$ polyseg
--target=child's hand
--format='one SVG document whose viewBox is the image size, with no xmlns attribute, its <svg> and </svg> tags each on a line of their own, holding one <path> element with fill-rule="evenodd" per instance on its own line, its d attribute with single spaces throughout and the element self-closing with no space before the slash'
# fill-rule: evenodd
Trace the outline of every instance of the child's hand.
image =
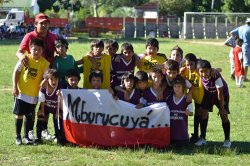
<svg viewBox="0 0 250 166">
<path fill-rule="evenodd" d="M 187 95 L 186 102 L 192 102 L 192 93 L 188 93 Z"/>
<path fill-rule="evenodd" d="M 56 95 L 62 97 L 61 91 L 59 89 L 56 91 Z"/>
<path fill-rule="evenodd" d="M 28 57 L 23 54 L 23 57 L 20 58 L 20 61 L 22 65 L 27 66 L 28 64 Z"/>
<path fill-rule="evenodd" d="M 14 87 L 12 91 L 12 95 L 15 97 L 17 97 L 19 95 L 19 91 L 17 87 Z"/>
<path fill-rule="evenodd" d="M 49 80 L 45 79 L 41 82 L 40 86 L 42 89 L 46 88 L 48 85 L 48 81 Z"/>
<path fill-rule="evenodd" d="M 180 70 L 180 74 L 183 75 L 187 68 L 185 67 L 181 67 Z"/>
<path fill-rule="evenodd" d="M 44 111 L 40 110 L 39 110 L 37 114 L 38 117 L 45 117 Z"/>
<path fill-rule="evenodd" d="M 115 62 L 120 63 L 121 60 L 121 56 L 119 55 L 118 54 L 115 58 Z"/>
<path fill-rule="evenodd" d="M 137 104 L 135 108 L 138 109 L 142 108 L 144 106 L 141 102 L 140 104 Z"/>
<path fill-rule="evenodd" d="M 189 111 L 187 110 L 186 109 L 185 114 L 188 116 L 192 116 L 193 114 L 194 113 Z"/>
</svg>

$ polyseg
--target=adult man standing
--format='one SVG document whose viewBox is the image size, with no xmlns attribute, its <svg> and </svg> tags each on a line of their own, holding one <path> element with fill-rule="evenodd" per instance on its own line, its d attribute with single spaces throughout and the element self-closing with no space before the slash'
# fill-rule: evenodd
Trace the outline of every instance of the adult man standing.
<svg viewBox="0 0 250 166">
<path fill-rule="evenodd" d="M 42 56 L 48 60 L 51 64 L 54 60 L 55 45 L 54 42 L 58 37 L 58 36 L 49 32 L 49 27 L 50 23 L 49 18 L 48 16 L 42 13 L 36 15 L 34 24 L 35 28 L 34 31 L 30 32 L 24 36 L 23 40 L 22 41 L 16 54 L 19 59 L 22 63 L 22 64 L 26 65 L 28 62 L 27 58 L 25 56 L 25 52 L 26 52 L 30 53 L 29 44 L 32 39 L 37 38 L 43 40 L 44 44 L 44 49 L 43 54 Z"/>
<path fill-rule="evenodd" d="M 246 25 L 241 26 L 233 30 L 231 33 L 232 34 L 238 33 L 239 34 L 239 38 L 243 39 L 242 51 L 243 55 L 243 62 L 245 73 L 244 80 L 247 81 L 248 81 L 247 76 L 248 70 L 248 66 L 250 66 L 250 18 L 247 18 L 246 21 Z"/>
</svg>

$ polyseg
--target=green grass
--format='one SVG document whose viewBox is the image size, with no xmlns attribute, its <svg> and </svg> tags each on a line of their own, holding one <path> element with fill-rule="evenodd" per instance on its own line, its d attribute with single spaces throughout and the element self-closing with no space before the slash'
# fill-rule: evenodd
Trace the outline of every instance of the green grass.
<svg viewBox="0 0 250 166">
<path fill-rule="evenodd" d="M 185 40 L 159 39 L 160 43 L 160 51 L 169 56 L 171 48 L 177 44 L 184 50 L 184 54 L 191 52 L 198 56 L 211 61 L 213 67 L 219 67 L 223 70 L 222 74 L 228 83 L 230 91 L 230 112 L 232 149 L 225 149 L 221 148 L 222 142 L 224 138 L 220 119 L 217 115 L 218 110 L 214 107 L 214 112 L 210 114 L 207 136 L 208 144 L 205 148 L 197 148 L 191 145 L 190 147 L 182 149 L 177 149 L 172 147 L 162 150 L 151 148 L 138 148 L 134 149 L 120 148 L 109 149 L 87 148 L 68 146 L 62 147 L 49 142 L 42 145 L 34 146 L 16 146 L 14 143 L 15 139 L 14 116 L 12 113 L 13 103 L 13 98 L 10 90 L 12 85 L 11 78 L 12 72 L 17 61 L 15 54 L 18 48 L 18 41 L 0 41 L 0 105 L 1 118 L 0 137 L 0 165 L 93 165 L 185 165 L 210 165 L 214 164 L 221 165 L 246 165 L 250 164 L 250 140 L 249 107 L 250 83 L 246 82 L 246 88 L 242 89 L 236 88 L 234 81 L 230 80 L 229 75 L 229 63 L 228 56 L 229 48 L 223 45 L 223 40 Z M 80 59 L 89 49 L 89 44 L 90 40 L 83 37 L 81 40 L 71 40 L 68 53 L 74 55 L 75 59 Z M 127 41 L 132 42 L 136 53 L 143 53 L 145 49 L 145 39 L 136 39 L 126 40 Z M 193 124 L 192 116 L 189 120 L 189 131 L 192 132 Z M 124 40 L 118 39 L 120 45 Z M 50 131 L 53 131 L 51 124 L 50 125 Z"/>
</svg>

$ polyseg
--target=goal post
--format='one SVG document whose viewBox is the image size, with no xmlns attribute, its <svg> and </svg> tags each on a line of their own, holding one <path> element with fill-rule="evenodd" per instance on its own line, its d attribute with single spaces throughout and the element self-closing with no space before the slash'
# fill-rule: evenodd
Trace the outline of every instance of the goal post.
<svg viewBox="0 0 250 166">
<path fill-rule="evenodd" d="M 185 39 L 190 39 L 201 38 L 205 39 L 210 38 L 226 38 L 229 34 L 229 32 L 235 28 L 245 24 L 246 18 L 250 17 L 250 13 L 228 13 L 208 12 L 185 12 L 184 15 L 183 24 L 182 37 Z"/>
</svg>

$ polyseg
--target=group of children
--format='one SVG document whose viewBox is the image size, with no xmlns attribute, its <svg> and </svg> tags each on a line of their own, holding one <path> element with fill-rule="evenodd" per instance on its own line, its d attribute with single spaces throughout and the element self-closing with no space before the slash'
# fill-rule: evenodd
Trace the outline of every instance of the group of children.
<svg viewBox="0 0 250 166">
<path fill-rule="evenodd" d="M 80 80 L 80 74 L 81 70 L 77 65 L 83 65 L 83 78 L 84 76 L 83 88 L 88 89 L 109 89 L 115 99 L 123 100 L 133 104 L 138 108 L 151 105 L 158 102 L 165 102 L 170 109 L 171 137 L 171 143 L 174 145 L 187 145 L 190 141 L 194 142 L 196 146 L 201 146 L 206 144 L 206 132 L 208 120 L 208 112 L 213 110 L 213 105 L 217 106 L 221 117 L 225 140 L 223 146 L 228 148 L 231 146 L 230 137 L 230 123 L 228 117 L 229 110 L 228 106 L 229 102 L 229 95 L 227 85 L 219 73 L 214 69 L 212 69 L 211 64 L 205 60 L 198 60 L 195 55 L 191 53 L 187 54 L 183 58 L 183 51 L 179 46 L 175 46 L 171 51 L 171 55 L 168 60 L 165 54 L 158 53 L 159 47 L 158 39 L 150 38 L 146 41 L 145 54 L 135 54 L 134 49 L 131 43 L 126 42 L 121 45 L 121 51 L 118 55 L 119 44 L 114 40 L 108 40 L 105 44 L 107 53 L 103 53 L 104 50 L 104 41 L 95 39 L 91 43 L 91 50 L 81 60 L 75 61 L 72 55 L 67 55 L 68 43 L 65 39 L 58 39 L 55 43 L 57 55 L 52 65 L 52 69 L 48 69 L 49 65 L 41 55 L 42 45 L 41 40 L 35 38 L 30 44 L 29 66 L 22 66 L 20 62 L 17 63 L 13 76 L 13 93 L 15 100 L 14 114 L 16 114 L 16 144 L 22 144 L 21 131 L 23 115 L 26 117 L 24 141 L 27 143 L 33 143 L 29 136 L 29 132 L 33 130 L 34 122 L 35 107 L 39 99 L 40 104 L 37 121 L 37 138 L 36 142 L 41 143 L 41 131 L 47 131 L 48 115 L 52 113 L 54 122 L 55 136 L 58 142 L 65 142 L 61 114 L 62 113 L 58 100 L 60 95 L 59 90 L 64 88 L 75 89 L 79 89 L 78 84 Z M 188 116 L 193 115 L 192 102 L 192 98 L 195 103 L 194 126 L 194 132 L 190 140 L 188 133 Z M 201 131 L 200 138 L 198 134 L 199 126 Z M 135 72 L 136 67 L 140 70 Z M 32 84 L 32 88 L 27 87 Z"/>
</svg>

